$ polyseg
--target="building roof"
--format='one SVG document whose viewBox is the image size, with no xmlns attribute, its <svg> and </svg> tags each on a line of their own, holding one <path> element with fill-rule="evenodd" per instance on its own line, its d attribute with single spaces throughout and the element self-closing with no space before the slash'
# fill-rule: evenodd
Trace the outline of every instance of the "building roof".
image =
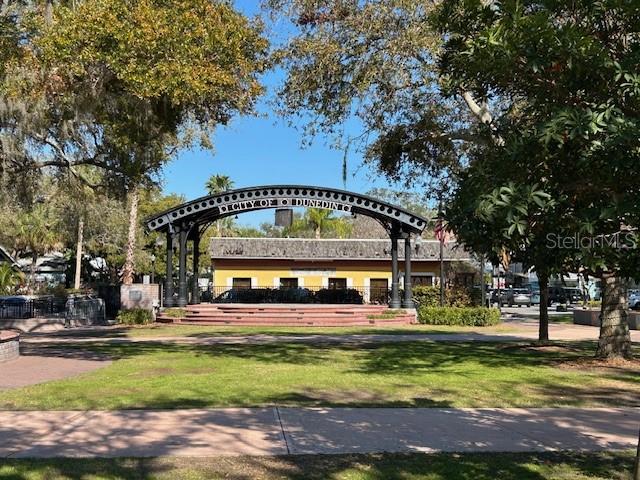
<svg viewBox="0 0 640 480">
<path fill-rule="evenodd" d="M 219 238 L 211 238 L 209 250 L 212 259 L 278 259 L 301 260 L 334 260 L 338 259 L 357 260 L 391 260 L 391 239 L 327 239 L 275 238 L 241 238 L 231 237 Z M 435 240 L 422 240 L 419 244 L 413 240 L 412 261 L 433 261 L 439 259 L 439 242 Z M 471 260 L 471 255 L 463 249 L 461 245 L 453 243 L 447 243 L 444 249 L 444 259 L 448 261 L 455 260 Z M 399 258 L 404 259 L 404 241 L 399 240 Z"/>
<path fill-rule="evenodd" d="M 62 252 L 52 252 L 38 257 L 36 261 L 36 273 L 64 273 L 67 267 L 67 260 Z M 18 264 L 23 271 L 29 271 L 33 262 L 32 257 L 23 257 L 18 260 Z"/>
<path fill-rule="evenodd" d="M 6 262 L 12 265 L 12 266 L 16 266 L 17 265 L 16 261 L 8 252 L 4 247 L 0 245 L 0 262 Z"/>
</svg>

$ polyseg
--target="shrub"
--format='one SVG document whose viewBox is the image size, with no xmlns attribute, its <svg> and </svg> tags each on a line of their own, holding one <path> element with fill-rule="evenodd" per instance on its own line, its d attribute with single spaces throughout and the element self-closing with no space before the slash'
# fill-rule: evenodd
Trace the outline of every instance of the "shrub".
<svg viewBox="0 0 640 480">
<path fill-rule="evenodd" d="M 481 293 L 479 289 L 457 286 L 445 288 L 445 305 L 452 307 L 466 307 L 479 306 L 481 303 Z M 412 289 L 414 301 L 420 306 L 431 307 L 440 307 L 440 288 L 437 286 L 417 286 Z"/>
<path fill-rule="evenodd" d="M 397 318 L 398 315 L 402 315 L 406 314 L 406 310 L 391 309 L 389 310 L 383 312 L 385 313 L 377 314 L 373 314 L 367 315 L 367 319 L 393 319 Z"/>
<path fill-rule="evenodd" d="M 477 307 L 425 307 L 423 306 L 418 309 L 418 320 L 420 324 L 439 325 L 466 326 L 486 326 L 495 325 L 500 323 L 500 312 L 498 309 Z"/>
<path fill-rule="evenodd" d="M 118 314 L 116 319 L 118 324 L 129 325 L 144 325 L 148 324 L 153 323 L 154 320 L 152 311 L 144 309 L 138 308 L 134 308 L 136 309 L 121 310 Z"/>
<path fill-rule="evenodd" d="M 170 318 L 185 318 L 188 311 L 182 308 L 168 308 L 162 311 L 163 315 L 164 315 Z"/>
<path fill-rule="evenodd" d="M 435 307 L 439 306 L 440 296 L 440 291 L 439 287 L 433 286 L 417 286 L 412 289 L 414 302 L 418 305 L 422 307 Z"/>
</svg>

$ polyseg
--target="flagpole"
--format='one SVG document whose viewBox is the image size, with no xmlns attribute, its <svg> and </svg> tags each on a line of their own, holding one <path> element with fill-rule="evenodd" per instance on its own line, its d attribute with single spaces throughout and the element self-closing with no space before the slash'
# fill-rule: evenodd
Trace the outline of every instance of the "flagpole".
<svg viewBox="0 0 640 480">
<path fill-rule="evenodd" d="M 440 306 L 444 308 L 445 302 L 445 287 L 444 264 L 444 244 L 445 236 L 443 219 L 442 204 L 441 200 L 439 204 L 438 220 L 437 237 L 439 241 L 439 250 L 440 272 Z"/>
<path fill-rule="evenodd" d="M 444 308 L 445 302 L 444 267 L 444 240 L 441 236 L 440 243 L 440 248 L 439 252 L 440 262 L 440 306 Z"/>
</svg>

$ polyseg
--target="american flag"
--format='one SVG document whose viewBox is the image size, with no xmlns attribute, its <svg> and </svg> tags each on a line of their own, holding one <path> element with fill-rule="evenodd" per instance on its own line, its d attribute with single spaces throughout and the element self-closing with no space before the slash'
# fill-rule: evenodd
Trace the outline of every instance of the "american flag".
<svg viewBox="0 0 640 480">
<path fill-rule="evenodd" d="M 446 230 L 446 226 L 442 218 L 439 218 L 436 223 L 435 231 L 435 235 L 436 239 L 440 241 L 441 243 L 445 243 L 447 242 L 447 238 L 448 236 Z"/>
</svg>

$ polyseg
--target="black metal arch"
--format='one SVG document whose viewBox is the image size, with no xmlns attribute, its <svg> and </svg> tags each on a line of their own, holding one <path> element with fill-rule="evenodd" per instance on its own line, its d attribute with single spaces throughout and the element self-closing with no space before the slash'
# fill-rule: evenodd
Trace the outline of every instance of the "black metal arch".
<svg viewBox="0 0 640 480">
<path fill-rule="evenodd" d="M 427 226 L 426 219 L 395 205 L 369 196 L 343 190 L 313 186 L 291 185 L 271 185 L 231 190 L 219 194 L 202 197 L 188 202 L 168 210 L 146 220 L 146 226 L 149 231 L 172 231 L 175 225 L 182 224 L 201 225 L 228 216 L 258 210 L 274 208 L 315 207 L 361 214 L 375 218 L 387 226 L 390 231 L 394 229 L 406 233 L 421 233 Z"/>
<path fill-rule="evenodd" d="M 187 276 L 187 241 L 193 241 L 193 273 L 191 303 L 200 303 L 197 276 L 199 261 L 199 244 L 202 231 L 214 221 L 229 216 L 252 211 L 274 208 L 314 207 L 361 214 L 377 219 L 387 230 L 391 239 L 392 281 L 390 306 L 395 307 L 413 308 L 411 293 L 411 234 L 421 234 L 428 224 L 426 219 L 397 206 L 372 197 L 343 190 L 312 186 L 290 185 L 270 185 L 232 190 L 196 199 L 173 208 L 147 219 L 146 226 L 148 231 L 166 232 L 167 271 L 165 279 L 164 306 L 185 306 L 189 300 Z M 405 243 L 405 281 L 404 299 L 399 298 L 398 242 L 401 238 Z M 178 296 L 174 300 L 174 245 L 178 251 Z"/>
</svg>

